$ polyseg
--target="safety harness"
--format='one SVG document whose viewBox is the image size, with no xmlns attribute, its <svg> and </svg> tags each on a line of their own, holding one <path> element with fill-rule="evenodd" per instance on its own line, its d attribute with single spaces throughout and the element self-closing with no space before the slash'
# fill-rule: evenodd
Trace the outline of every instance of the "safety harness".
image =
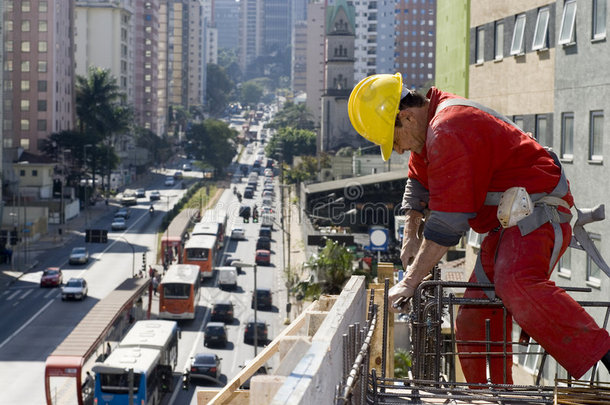
<svg viewBox="0 0 610 405">
<path fill-rule="evenodd" d="M 517 222 L 521 235 L 525 236 L 546 223 L 551 223 L 554 230 L 555 238 L 553 251 L 550 259 L 548 273 L 552 271 L 559 257 L 560 250 L 563 243 L 563 236 L 560 224 L 570 222 L 573 214 L 560 211 L 556 207 L 561 206 L 570 209 L 568 203 L 561 198 L 569 192 L 568 182 L 561 164 L 556 154 L 549 148 L 545 148 L 561 171 L 560 179 L 554 189 L 549 193 L 540 193 L 530 194 L 530 198 L 534 204 L 534 208 L 531 214 Z M 577 218 L 573 226 L 573 235 L 570 246 L 585 251 L 599 267 L 610 277 L 610 268 L 601 255 L 583 226 L 588 223 L 605 219 L 603 204 L 591 209 L 579 210 L 576 206 Z M 478 109 L 522 131 L 513 121 L 492 109 L 468 99 L 452 98 L 442 102 L 436 107 L 435 115 L 444 109 L 451 106 L 466 106 Z M 491 284 L 483 268 L 479 251 L 474 269 L 476 279 L 481 283 Z M 488 192 L 485 200 L 484 205 L 497 206 L 504 192 Z M 492 300 L 496 298 L 495 290 L 485 290 L 486 295 Z"/>
</svg>

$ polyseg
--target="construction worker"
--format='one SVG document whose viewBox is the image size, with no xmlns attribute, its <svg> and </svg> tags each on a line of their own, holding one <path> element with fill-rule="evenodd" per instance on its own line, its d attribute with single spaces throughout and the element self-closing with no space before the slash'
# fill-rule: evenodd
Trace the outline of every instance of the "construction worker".
<svg viewBox="0 0 610 405">
<path fill-rule="evenodd" d="M 456 338 L 464 343 L 458 344 L 462 369 L 469 383 L 486 383 L 485 356 L 470 356 L 466 353 L 485 352 L 485 345 L 473 343 L 485 341 L 485 319 L 491 319 L 491 340 L 502 342 L 504 325 L 510 340 L 512 329 L 511 315 L 524 331 L 543 347 L 574 377 L 579 378 L 600 359 L 610 369 L 610 336 L 562 289 L 549 280 L 550 273 L 569 244 L 572 232 L 570 222 L 573 199 L 558 160 L 531 137 L 499 114 L 490 109 L 433 87 L 425 96 L 403 87 L 401 74 L 371 75 L 357 84 L 350 96 L 348 104 L 349 117 L 356 131 L 368 140 L 380 146 L 383 159 L 387 160 L 393 150 L 400 154 L 410 150 L 408 175 L 402 206 L 407 212 L 401 258 L 406 270 L 406 276 L 389 291 L 391 303 L 413 296 L 415 289 L 451 246 L 456 245 L 469 228 L 486 236 L 470 281 L 482 283 L 494 282 L 495 291 L 467 288 L 465 298 L 484 298 L 494 293 L 501 298 L 510 315 L 505 326 L 501 310 L 461 305 L 456 322 Z M 512 356 L 507 355 L 505 370 L 503 356 L 491 356 L 491 378 L 494 383 L 511 383 Z M 417 237 L 424 214 L 423 236 Z M 502 345 L 492 345 L 492 351 L 502 352 Z"/>
</svg>

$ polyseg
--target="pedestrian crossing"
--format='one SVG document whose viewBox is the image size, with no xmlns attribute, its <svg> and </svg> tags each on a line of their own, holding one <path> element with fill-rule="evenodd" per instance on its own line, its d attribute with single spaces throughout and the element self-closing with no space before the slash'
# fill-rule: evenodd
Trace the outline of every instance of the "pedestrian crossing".
<svg viewBox="0 0 610 405">
<path fill-rule="evenodd" d="M 31 287 L 26 287 L 7 289 L 0 294 L 0 302 L 4 302 L 13 303 L 18 302 L 27 298 L 30 299 L 52 299 L 61 297 L 61 288 L 41 288 L 37 286 L 33 286 Z"/>
</svg>

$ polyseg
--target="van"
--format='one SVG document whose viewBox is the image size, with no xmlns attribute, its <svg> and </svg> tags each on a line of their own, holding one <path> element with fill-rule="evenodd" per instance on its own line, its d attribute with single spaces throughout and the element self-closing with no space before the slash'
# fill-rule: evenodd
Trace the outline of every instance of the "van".
<svg viewBox="0 0 610 405">
<path fill-rule="evenodd" d="M 236 267 L 232 266 L 224 266 L 216 268 L 218 275 L 217 282 L 218 280 L 218 287 L 222 289 L 225 288 L 229 289 L 229 288 L 233 289 L 237 287 L 237 271 Z"/>
</svg>

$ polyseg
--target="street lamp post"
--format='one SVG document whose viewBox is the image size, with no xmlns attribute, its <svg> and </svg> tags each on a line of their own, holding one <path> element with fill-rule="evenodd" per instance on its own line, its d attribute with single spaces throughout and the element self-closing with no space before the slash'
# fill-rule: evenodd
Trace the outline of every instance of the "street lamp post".
<svg viewBox="0 0 610 405">
<path fill-rule="evenodd" d="M 88 147 L 92 147 L 94 145 L 89 144 L 85 144 L 84 146 L 83 144 L 83 161 L 85 178 L 84 199 L 84 210 L 86 210 L 85 216 L 86 224 L 86 230 L 88 227 L 88 210 L 87 208 L 88 204 L 87 191 L 88 187 L 87 170 L 87 163 L 86 152 Z"/>
<path fill-rule="evenodd" d="M 135 276 L 135 249 L 133 245 L 126 239 L 122 236 L 117 236 L 117 238 L 119 238 L 126 242 L 130 247 L 132 250 L 132 278 L 136 277 Z"/>
<path fill-rule="evenodd" d="M 239 261 L 237 262 L 233 262 L 232 266 L 241 267 L 239 268 L 249 267 L 253 267 L 254 287 L 254 291 L 253 295 L 254 301 L 254 356 L 256 357 L 257 353 L 258 343 L 258 333 L 257 310 L 258 306 L 257 293 L 257 264 L 253 264 L 245 263 Z"/>
</svg>

